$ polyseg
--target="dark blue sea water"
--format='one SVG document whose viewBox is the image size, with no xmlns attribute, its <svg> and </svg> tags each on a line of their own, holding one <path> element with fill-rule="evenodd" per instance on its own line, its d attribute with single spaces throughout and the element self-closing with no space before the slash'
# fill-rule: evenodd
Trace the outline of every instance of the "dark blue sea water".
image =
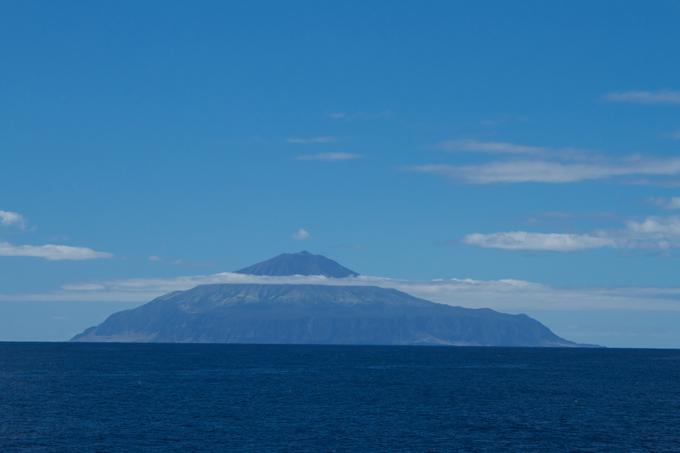
<svg viewBox="0 0 680 453">
<path fill-rule="evenodd" d="M 384 347 L 202 345 L 0 344 L 0 452 L 23 451 L 456 451 L 570 452 L 577 451 L 630 452 L 680 452 L 680 351 L 652 350 Z"/>
</svg>

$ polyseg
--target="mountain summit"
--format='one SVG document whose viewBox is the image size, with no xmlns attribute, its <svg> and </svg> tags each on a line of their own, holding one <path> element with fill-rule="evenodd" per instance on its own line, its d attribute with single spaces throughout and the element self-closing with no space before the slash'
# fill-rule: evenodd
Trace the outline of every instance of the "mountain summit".
<svg viewBox="0 0 680 453">
<path fill-rule="evenodd" d="M 322 255 L 316 255 L 306 251 L 302 251 L 297 253 L 285 253 L 236 271 L 238 273 L 254 275 L 277 276 L 304 275 L 322 275 L 328 277 L 335 278 L 354 277 L 359 275 L 359 274 Z"/>
</svg>

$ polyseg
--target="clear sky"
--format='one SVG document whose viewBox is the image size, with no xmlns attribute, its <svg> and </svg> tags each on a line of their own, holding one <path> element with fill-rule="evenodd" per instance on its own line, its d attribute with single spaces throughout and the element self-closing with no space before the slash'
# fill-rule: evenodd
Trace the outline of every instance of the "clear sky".
<svg viewBox="0 0 680 453">
<path fill-rule="evenodd" d="M 133 306 L 180 281 L 193 282 L 288 251 L 307 250 L 322 253 L 363 274 L 398 279 L 443 302 L 529 313 L 569 339 L 615 346 L 680 347 L 680 58 L 680 1 L 596 1 L 267 2 L 4 1 L 0 7 L 0 339 L 63 340 L 118 309 Z"/>
</svg>

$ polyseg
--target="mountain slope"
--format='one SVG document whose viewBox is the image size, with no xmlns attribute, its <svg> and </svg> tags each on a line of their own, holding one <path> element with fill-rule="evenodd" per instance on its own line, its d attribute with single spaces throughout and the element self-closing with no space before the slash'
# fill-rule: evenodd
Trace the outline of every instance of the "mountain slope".
<svg viewBox="0 0 680 453">
<path fill-rule="evenodd" d="M 72 341 L 129 342 L 265 343 L 290 344 L 451 345 L 498 346 L 578 346 L 557 336 L 539 322 L 525 315 L 507 315 L 488 309 L 468 309 L 433 303 L 392 289 L 363 286 L 234 284 L 202 285 L 186 291 L 170 293 L 135 309 L 112 314 L 105 322 L 74 337 Z"/>
<path fill-rule="evenodd" d="M 358 276 L 359 274 L 322 255 L 315 255 L 305 251 L 297 253 L 290 253 L 282 254 L 270 259 L 236 271 L 238 273 L 254 275 L 284 276 L 293 275 L 323 275 L 327 277 L 338 278 Z"/>
</svg>

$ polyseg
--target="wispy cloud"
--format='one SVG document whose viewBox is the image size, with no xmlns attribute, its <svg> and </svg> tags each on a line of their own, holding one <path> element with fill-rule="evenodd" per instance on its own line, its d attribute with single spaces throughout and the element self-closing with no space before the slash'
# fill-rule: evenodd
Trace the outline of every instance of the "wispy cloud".
<svg viewBox="0 0 680 453">
<path fill-rule="evenodd" d="M 442 175 L 464 183 L 480 184 L 503 183 L 569 183 L 585 181 L 638 176 L 661 177 L 680 175 L 680 158 L 660 158 L 632 156 L 627 158 L 613 161 L 571 162 L 564 162 L 549 160 L 517 160 L 495 161 L 469 165 L 429 164 L 413 166 L 409 170 L 416 172 Z"/>
<path fill-rule="evenodd" d="M 300 155 L 295 158 L 298 160 L 306 160 L 329 161 L 341 161 L 354 160 L 362 158 L 362 156 L 358 154 L 351 153 L 345 152 L 325 152 L 321 153 L 304 155 Z"/>
<path fill-rule="evenodd" d="M 650 249 L 667 250 L 673 248 L 680 248 L 680 216 L 653 216 L 638 220 L 630 220 L 625 223 L 625 227 L 617 230 L 601 231 L 587 234 L 548 233 L 520 231 L 498 232 L 485 234 L 481 233 L 469 234 L 463 237 L 462 242 L 467 244 L 481 247 L 508 250 L 570 252 L 608 247 L 623 249 Z"/>
<path fill-rule="evenodd" d="M 382 110 L 384 111 L 370 112 L 351 112 L 339 111 L 331 112 L 326 115 L 333 120 L 376 120 L 388 118 L 392 116 L 393 112 L 390 110 Z"/>
<path fill-rule="evenodd" d="M 25 218 L 20 214 L 16 212 L 0 210 L 0 224 L 6 226 L 10 226 L 17 227 L 22 229 L 25 228 L 26 224 Z"/>
<path fill-rule="evenodd" d="M 555 225 L 566 225 L 575 226 L 579 220 L 586 220 L 591 221 L 595 220 L 600 221 L 611 221 L 619 217 L 617 214 L 607 211 L 587 211 L 575 212 L 553 211 L 544 211 L 536 213 L 525 218 L 522 223 L 530 225 L 544 225 L 548 224 Z"/>
<path fill-rule="evenodd" d="M 437 148 L 447 151 L 456 151 L 505 154 L 537 154 L 544 153 L 549 150 L 543 147 L 524 145 L 507 142 L 493 141 L 482 141 L 471 139 L 462 139 L 458 140 L 449 140 L 438 143 Z"/>
<path fill-rule="evenodd" d="M 515 231 L 513 232 L 505 232 L 486 234 L 475 233 L 467 235 L 463 238 L 463 242 L 467 244 L 488 248 L 494 248 L 508 250 L 522 250 L 566 252 L 605 247 L 614 247 L 617 243 L 610 238 L 581 234 L 538 233 L 534 233 L 522 231 Z"/>
<path fill-rule="evenodd" d="M 680 91 L 669 90 L 649 91 L 640 90 L 638 91 L 631 91 L 615 92 L 609 93 L 604 96 L 604 99 L 611 102 L 619 102 L 645 104 L 680 104 Z"/>
<path fill-rule="evenodd" d="M 680 310 L 680 288 L 602 288 L 560 289 L 538 283 L 515 279 L 483 280 L 453 278 L 422 281 L 412 281 L 370 276 L 336 279 L 319 276 L 288 276 L 284 277 L 256 276 L 225 272 L 215 274 L 149 279 L 133 279 L 70 284 L 52 292 L 29 294 L 0 294 L 0 301 L 94 301 L 145 302 L 168 292 L 188 289 L 203 284 L 237 284 L 241 283 L 274 284 L 359 285 L 392 288 L 429 300 L 450 305 L 474 308 L 492 308 L 508 312 L 520 312 L 533 309 L 585 310 L 611 309 Z"/>
<path fill-rule="evenodd" d="M 43 245 L 14 245 L 7 242 L 0 242 L 0 256 L 13 257 L 32 257 L 45 259 L 51 261 L 74 260 L 87 260 L 111 258 L 113 255 L 106 252 L 101 252 L 85 247 L 77 247 L 62 245 L 55 245 L 51 244 Z"/>
<path fill-rule="evenodd" d="M 330 136 L 318 136 L 316 137 L 296 137 L 288 138 L 286 141 L 291 144 L 322 144 L 335 142 L 337 138 Z"/>
<path fill-rule="evenodd" d="M 155 255 L 147 256 L 147 260 L 154 263 L 170 264 L 171 265 L 187 267 L 199 267 L 214 266 L 214 263 L 209 261 L 198 261 L 188 260 L 180 258 L 173 258 L 163 257 Z"/>
<path fill-rule="evenodd" d="M 680 197 L 676 197 L 664 198 L 651 198 L 651 203 L 663 209 L 670 210 L 675 210 L 680 209 Z"/>
<path fill-rule="evenodd" d="M 676 237 L 680 238 L 680 217 L 676 216 L 662 217 L 655 216 L 651 217 L 648 217 L 641 221 L 628 221 L 627 226 L 628 230 L 634 233 L 645 235 L 650 235 L 656 237 L 667 238 Z"/>
<path fill-rule="evenodd" d="M 311 237 L 310 233 L 306 230 L 302 228 L 299 229 L 293 233 L 291 237 L 295 240 L 301 241 L 309 239 Z"/>
</svg>

